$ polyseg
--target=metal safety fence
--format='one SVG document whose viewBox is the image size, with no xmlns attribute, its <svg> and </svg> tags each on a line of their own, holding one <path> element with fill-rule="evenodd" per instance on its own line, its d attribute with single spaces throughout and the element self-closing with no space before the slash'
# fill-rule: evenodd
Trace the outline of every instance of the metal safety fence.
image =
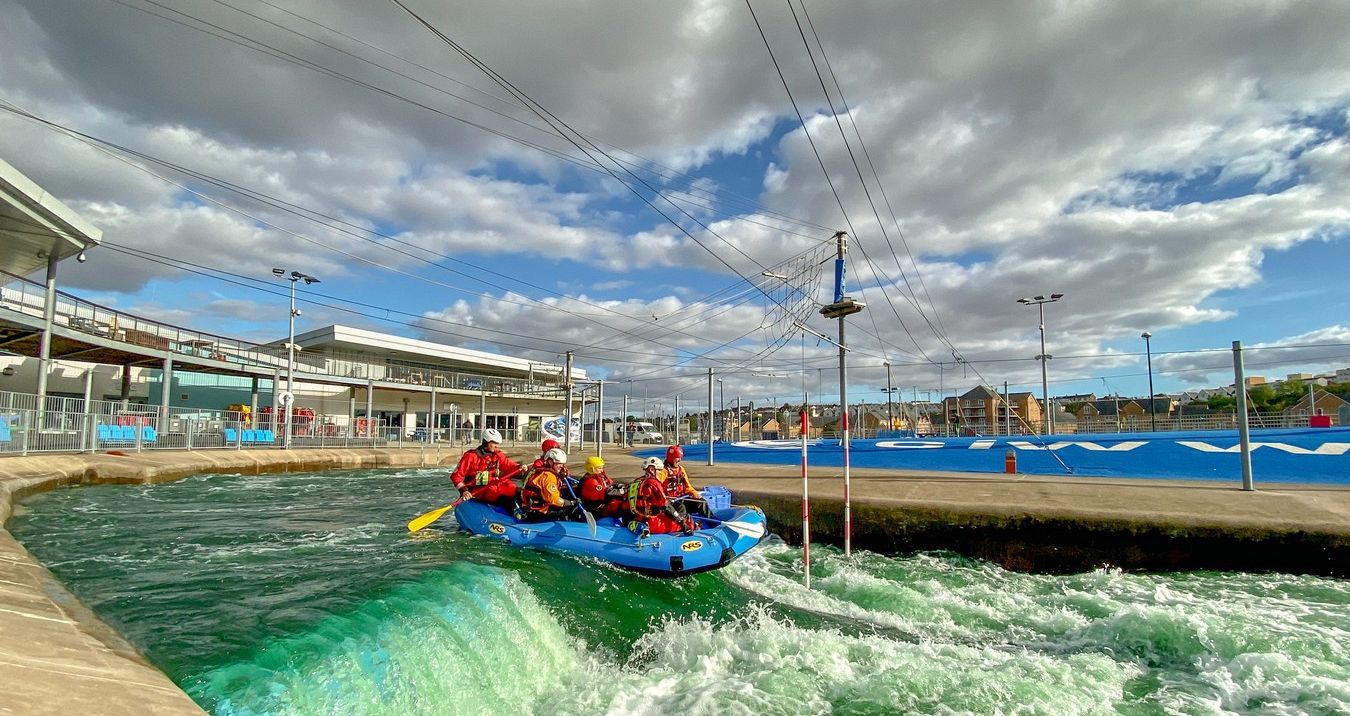
<svg viewBox="0 0 1350 716">
<path fill-rule="evenodd" d="M 161 408 L 141 404 L 63 397 L 48 397 L 40 410 L 36 395 L 0 391 L 0 454 L 163 450 L 274 449 L 285 447 L 289 431 L 291 448 L 384 447 L 412 438 L 384 420 L 369 420 L 363 417 L 350 422 L 347 415 L 294 415 L 288 423 L 280 416 L 249 419 L 237 412 L 183 408 Z"/>
</svg>

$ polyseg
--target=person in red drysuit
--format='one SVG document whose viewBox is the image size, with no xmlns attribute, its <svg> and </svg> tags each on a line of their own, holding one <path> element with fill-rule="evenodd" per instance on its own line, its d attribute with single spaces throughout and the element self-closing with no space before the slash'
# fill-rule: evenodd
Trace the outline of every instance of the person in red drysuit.
<svg viewBox="0 0 1350 716">
<path fill-rule="evenodd" d="M 463 499 L 479 500 L 511 510 L 517 498 L 518 490 L 513 480 L 522 468 L 498 449 L 503 436 L 496 430 L 490 428 L 483 431 L 481 445 L 464 453 L 451 476 L 452 481 Z"/>
<path fill-rule="evenodd" d="M 651 457 L 644 462 L 644 474 L 628 486 L 628 506 L 632 519 L 629 523 L 629 528 L 641 536 L 678 532 L 690 534 L 694 531 L 694 523 L 688 516 L 681 514 L 667 498 L 663 484 L 662 463 L 659 458 Z"/>
<path fill-rule="evenodd" d="M 585 473 L 580 483 L 578 494 L 583 506 L 597 518 L 603 517 L 620 516 L 628 506 L 626 494 L 604 471 L 604 461 L 599 455 L 587 458 Z"/>
</svg>

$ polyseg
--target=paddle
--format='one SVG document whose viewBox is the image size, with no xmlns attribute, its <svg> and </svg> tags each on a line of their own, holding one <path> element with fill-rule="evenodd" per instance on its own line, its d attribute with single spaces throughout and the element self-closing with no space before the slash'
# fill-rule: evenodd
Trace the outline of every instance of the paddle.
<svg viewBox="0 0 1350 716">
<path fill-rule="evenodd" d="M 761 523 L 752 523 L 736 521 L 726 521 L 708 517 L 697 517 L 696 519 L 707 522 L 718 524 L 731 529 L 738 534 L 749 537 L 758 538 L 763 537 L 766 531 L 765 526 Z"/>
<path fill-rule="evenodd" d="M 467 499 L 472 499 L 470 494 L 461 497 L 449 505 L 436 509 L 412 519 L 407 526 L 410 532 L 415 533 L 430 525 L 438 520 L 447 512 L 451 510 Z M 505 476 L 506 480 L 512 478 L 521 471 L 519 467 Z"/>
<path fill-rule="evenodd" d="M 585 508 L 583 503 L 576 494 L 569 480 L 564 477 L 562 479 L 578 508 L 581 512 L 587 524 L 591 536 L 595 537 L 597 533 L 596 519 Z"/>
</svg>

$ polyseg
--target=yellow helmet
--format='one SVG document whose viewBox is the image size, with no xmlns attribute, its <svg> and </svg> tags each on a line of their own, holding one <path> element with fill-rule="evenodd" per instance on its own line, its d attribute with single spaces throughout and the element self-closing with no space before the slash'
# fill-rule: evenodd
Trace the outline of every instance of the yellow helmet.
<svg viewBox="0 0 1350 716">
<path fill-rule="evenodd" d="M 592 456 L 587 458 L 585 465 L 585 471 L 589 474 L 597 474 L 603 471 L 605 464 L 603 458 L 599 456 Z"/>
</svg>

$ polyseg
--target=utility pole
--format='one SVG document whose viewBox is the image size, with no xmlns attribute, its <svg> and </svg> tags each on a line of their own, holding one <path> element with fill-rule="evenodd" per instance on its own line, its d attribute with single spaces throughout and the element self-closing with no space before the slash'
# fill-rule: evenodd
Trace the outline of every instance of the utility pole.
<svg viewBox="0 0 1350 716">
<path fill-rule="evenodd" d="M 1004 380 L 1004 411 L 1005 435 L 1012 436 L 1012 414 L 1008 382 Z"/>
<path fill-rule="evenodd" d="M 597 381 L 597 409 L 595 434 L 596 436 L 596 456 L 603 457 L 603 441 L 602 437 L 603 429 L 604 401 L 604 381 Z"/>
<path fill-rule="evenodd" d="M 1045 335 L 1044 304 L 1059 301 L 1065 295 L 1061 293 L 1052 293 L 1048 298 L 1043 295 L 1037 295 L 1031 298 L 1019 298 L 1016 302 L 1026 305 L 1037 305 L 1039 314 L 1039 324 L 1041 352 L 1036 358 L 1041 364 L 1043 395 L 1043 401 L 1045 413 L 1043 417 L 1044 427 L 1044 434 L 1049 435 L 1054 431 L 1054 419 L 1053 412 L 1048 395 L 1047 361 L 1054 357 L 1046 352 Z"/>
<path fill-rule="evenodd" d="M 623 406 L 622 425 L 618 444 L 622 447 L 628 447 L 627 439 L 629 423 L 629 396 L 626 392 L 624 396 Z"/>
<path fill-rule="evenodd" d="M 1156 411 L 1154 398 L 1153 377 L 1151 363 L 1151 338 L 1152 334 L 1145 330 L 1140 336 L 1146 341 L 1146 349 L 1148 376 L 1149 394 L 1150 424 L 1152 433 L 1157 431 L 1156 422 Z"/>
<path fill-rule="evenodd" d="M 707 463 L 710 466 L 714 465 L 713 427 L 715 414 L 713 401 L 715 380 L 714 369 L 710 367 L 708 370 L 708 406 L 707 445 L 708 450 Z"/>
<path fill-rule="evenodd" d="M 564 451 L 568 453 L 572 452 L 571 437 L 572 433 L 571 428 L 573 424 L 573 388 L 572 377 L 573 351 L 565 351 L 565 370 L 564 386 L 566 393 L 566 414 L 564 422 Z"/>
<path fill-rule="evenodd" d="M 1254 491 L 1248 416 L 1248 410 L 1245 379 L 1245 375 L 1241 340 L 1234 340 L 1232 344 L 1233 361 L 1234 365 L 1236 406 L 1239 437 L 1242 491 Z"/>
<path fill-rule="evenodd" d="M 866 304 L 844 295 L 845 279 L 845 258 L 847 250 L 847 233 L 839 230 L 833 237 L 837 244 L 837 256 L 835 264 L 835 283 L 834 302 L 820 310 L 826 319 L 838 319 L 838 341 L 840 412 L 842 440 L 844 486 L 843 491 L 844 552 L 846 557 L 851 556 L 850 456 L 846 351 L 846 317 L 864 309 Z"/>
<path fill-rule="evenodd" d="M 887 410 L 888 420 L 887 431 L 895 429 L 893 415 L 892 400 L 893 390 L 892 383 L 891 364 L 887 361 L 885 365 L 887 376 Z"/>
<path fill-rule="evenodd" d="M 283 426 L 284 432 L 284 439 L 283 444 L 285 449 L 290 449 L 294 428 L 293 424 L 294 398 L 295 331 L 294 324 L 295 320 L 301 313 L 296 307 L 296 291 L 297 283 L 302 280 L 308 285 L 321 282 L 317 278 L 297 271 L 292 271 L 286 277 L 284 269 L 272 268 L 273 274 L 280 278 L 286 278 L 291 282 L 289 320 L 288 361 L 286 393 L 288 397 L 283 400 L 285 413 Z M 168 386 L 164 385 L 164 390 L 168 391 Z"/>
</svg>

